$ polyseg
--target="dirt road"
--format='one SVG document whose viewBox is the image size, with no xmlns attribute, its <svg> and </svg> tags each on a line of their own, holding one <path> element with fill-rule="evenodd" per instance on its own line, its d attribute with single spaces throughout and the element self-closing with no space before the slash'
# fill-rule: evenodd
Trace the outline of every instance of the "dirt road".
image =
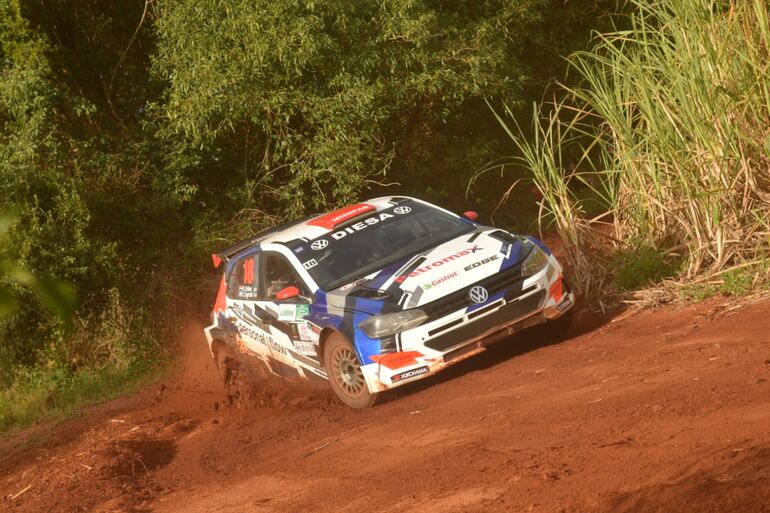
<svg viewBox="0 0 770 513">
<path fill-rule="evenodd" d="M 637 313 L 558 343 L 546 343 L 528 334 L 509 340 L 429 381 L 409 386 L 375 409 L 355 412 L 337 404 L 329 393 L 287 389 L 261 397 L 264 404 L 245 409 L 226 407 L 197 325 L 186 328 L 188 354 L 178 375 L 133 395 L 89 409 L 84 417 L 55 425 L 39 425 L 0 440 L 0 510 L 11 512 L 343 512 L 495 512 L 770 512 L 770 301 L 738 307 L 728 300 L 715 300 L 695 306 Z"/>
</svg>

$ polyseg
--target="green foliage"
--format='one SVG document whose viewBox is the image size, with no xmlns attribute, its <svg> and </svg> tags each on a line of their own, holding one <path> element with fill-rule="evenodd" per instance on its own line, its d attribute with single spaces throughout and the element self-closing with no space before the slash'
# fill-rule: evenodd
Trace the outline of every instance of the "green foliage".
<svg viewBox="0 0 770 513">
<path fill-rule="evenodd" d="M 613 282 L 616 288 L 622 291 L 635 290 L 658 282 L 663 279 L 675 276 L 680 271 L 681 261 L 657 249 L 648 247 L 642 247 L 632 252 L 617 252 L 609 265 L 613 271 Z"/>
<path fill-rule="evenodd" d="M 541 83 L 562 72 L 561 52 L 581 47 L 598 14 L 595 0 L 449 1 L 416 0 L 289 2 L 192 0 L 104 2 L 99 0 L 0 0 L 0 211 L 16 212 L 0 243 L 0 426 L 33 418 L 35 410 L 54 411 L 142 374 L 169 347 L 181 310 L 205 311 L 212 291 L 207 255 L 215 248 L 301 213 L 326 209 L 376 193 L 414 194 L 452 206 L 490 211 L 500 195 L 502 180 L 490 174 L 473 185 L 473 199 L 464 198 L 467 173 L 501 157 L 502 134 L 484 106 L 485 99 L 520 105 L 540 95 Z M 526 208 L 499 214 L 499 218 L 527 225 Z M 380 182 L 401 182 L 399 189 L 384 187 Z"/>
<path fill-rule="evenodd" d="M 705 0 L 686 2 L 632 0 L 626 29 L 598 34 L 593 49 L 573 55 L 569 62 L 581 81 L 575 87 L 562 87 L 563 98 L 546 106 L 536 117 L 534 137 L 511 133 L 544 196 L 543 211 L 552 216 L 576 259 L 583 291 L 599 291 L 590 282 L 600 282 L 605 270 L 589 263 L 600 258 L 593 220 L 588 217 L 577 189 L 589 187 L 607 209 L 603 219 L 611 221 L 611 240 L 621 247 L 651 247 L 687 253 L 682 271 L 683 279 L 693 279 L 745 263 L 761 261 L 770 253 L 770 190 L 767 127 L 770 122 L 770 90 L 766 65 L 770 56 L 770 18 L 765 0 L 730 3 Z"/>
<path fill-rule="evenodd" d="M 767 290 L 770 285 L 770 258 L 747 265 L 738 266 L 727 270 L 709 280 L 686 284 L 682 289 L 682 295 L 692 301 L 700 301 L 718 294 L 722 294 L 726 296 L 741 296 L 757 290 Z"/>
<path fill-rule="evenodd" d="M 81 372 L 74 374 L 64 369 L 42 369 L 38 368 L 26 369 L 15 381 L 12 386 L 0 390 L 0 432 L 12 427 L 44 419 L 65 415 L 86 404 L 109 399 L 132 390 L 151 374 L 142 365 L 124 368 L 87 369 Z"/>
<path fill-rule="evenodd" d="M 393 169 L 407 168 L 413 172 L 407 179 L 422 181 L 419 168 L 410 165 L 426 141 L 422 134 L 430 133 L 458 116 L 469 101 L 489 96 L 517 98 L 532 73 L 519 56 L 523 43 L 549 4 L 541 0 L 461 2 L 434 2 L 405 0 L 348 2 L 232 2 L 225 8 L 215 1 L 178 0 L 162 4 L 156 26 L 159 41 L 154 68 L 170 84 L 165 100 L 154 108 L 163 118 L 161 133 L 176 149 L 169 154 L 165 165 L 174 176 L 165 183 L 184 199 L 197 195 L 209 203 L 211 191 L 222 193 L 221 183 L 240 184 L 237 188 L 223 188 L 233 204 L 258 205 L 269 210 L 296 214 L 354 200 L 367 185 Z"/>
</svg>

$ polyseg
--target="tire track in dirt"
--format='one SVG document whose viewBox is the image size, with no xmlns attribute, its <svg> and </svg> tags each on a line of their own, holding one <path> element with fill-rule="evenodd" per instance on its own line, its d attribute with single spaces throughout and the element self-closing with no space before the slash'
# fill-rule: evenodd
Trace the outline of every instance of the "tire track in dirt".
<svg viewBox="0 0 770 513">
<path fill-rule="evenodd" d="M 198 325 L 190 324 L 183 334 L 188 348 L 176 374 L 133 395 L 91 408 L 83 418 L 30 428 L 0 440 L 0 505 L 9 512 L 186 512 L 402 511 L 409 508 L 432 512 L 478 511 L 615 512 L 695 511 L 710 512 L 770 512 L 770 301 L 736 307 L 728 300 L 715 300 L 694 306 L 641 312 L 555 344 L 541 339 L 536 331 L 525 333 L 439 375 L 396 392 L 384 404 L 366 411 L 352 411 L 337 403 L 327 390 L 276 385 L 269 394 L 256 394 L 255 407 L 227 407 Z"/>
</svg>

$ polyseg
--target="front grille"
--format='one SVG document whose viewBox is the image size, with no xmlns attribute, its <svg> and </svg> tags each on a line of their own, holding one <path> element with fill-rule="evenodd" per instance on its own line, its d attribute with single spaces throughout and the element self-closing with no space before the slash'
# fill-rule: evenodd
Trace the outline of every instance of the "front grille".
<svg viewBox="0 0 770 513">
<path fill-rule="evenodd" d="M 524 317 L 538 309 L 542 304 L 546 294 L 546 290 L 542 289 L 540 291 L 522 299 L 506 304 L 496 312 L 429 340 L 425 343 L 426 347 L 440 351 L 453 347 L 482 334 L 498 326 L 503 327 L 511 321 Z"/>
<path fill-rule="evenodd" d="M 510 300 L 521 295 L 524 278 L 521 275 L 521 268 L 518 264 L 511 267 L 436 300 L 421 307 L 428 315 L 432 321 L 472 305 L 468 295 L 469 290 L 474 286 L 480 285 L 487 289 L 489 295 L 493 296 L 506 289 L 506 300 Z"/>
</svg>

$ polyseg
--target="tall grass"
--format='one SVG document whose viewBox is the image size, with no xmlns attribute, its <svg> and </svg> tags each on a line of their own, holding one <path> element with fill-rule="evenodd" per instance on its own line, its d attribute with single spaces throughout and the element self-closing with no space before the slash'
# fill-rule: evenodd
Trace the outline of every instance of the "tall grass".
<svg viewBox="0 0 770 513">
<path fill-rule="evenodd" d="M 591 242 L 597 234 L 584 206 L 585 197 L 599 198 L 613 227 L 609 240 L 626 248 L 645 247 L 683 255 L 682 278 L 718 273 L 735 266 L 749 266 L 766 258 L 770 252 L 770 21 L 766 0 L 731 2 L 704 0 L 629 0 L 632 9 L 626 29 L 596 36 L 593 49 L 570 56 L 571 67 L 579 79 L 577 87 L 559 86 L 564 93 L 563 100 L 541 108 L 535 119 L 534 134 L 525 134 L 518 128 L 509 131 L 543 196 L 543 217 L 552 219 L 569 249 L 583 291 L 590 293 L 606 272 L 596 261 Z M 572 162 L 565 162 L 565 151 L 575 155 Z"/>
</svg>

